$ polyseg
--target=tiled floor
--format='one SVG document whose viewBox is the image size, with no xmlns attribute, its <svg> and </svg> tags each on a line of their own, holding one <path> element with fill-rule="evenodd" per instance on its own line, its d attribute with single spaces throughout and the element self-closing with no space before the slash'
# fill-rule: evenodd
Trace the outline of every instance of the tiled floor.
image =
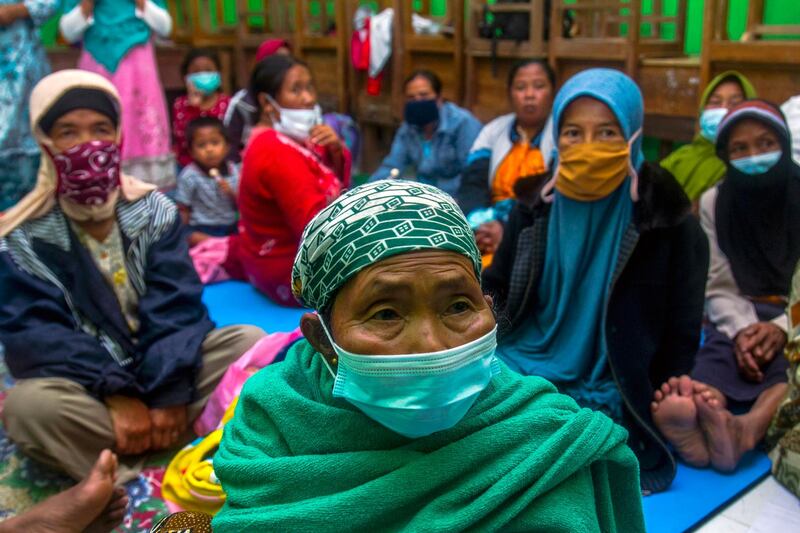
<svg viewBox="0 0 800 533">
<path fill-rule="evenodd" d="M 800 501 L 772 478 L 768 477 L 736 501 L 723 510 L 709 522 L 699 529 L 697 533 L 767 533 L 800 532 Z"/>
</svg>

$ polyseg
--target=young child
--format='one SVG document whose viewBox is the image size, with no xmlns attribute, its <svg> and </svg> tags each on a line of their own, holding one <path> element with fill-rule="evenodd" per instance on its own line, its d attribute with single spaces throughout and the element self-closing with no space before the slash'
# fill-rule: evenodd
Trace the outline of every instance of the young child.
<svg viewBox="0 0 800 533">
<path fill-rule="evenodd" d="M 231 98 L 222 92 L 221 63 L 218 55 L 214 50 L 198 48 L 189 51 L 180 68 L 186 84 L 187 95 L 178 97 L 173 104 L 172 119 L 175 155 L 181 167 L 188 165 L 192 160 L 187 142 L 186 129 L 188 124 L 197 118 L 206 116 L 215 117 L 221 119 L 225 116 Z"/>
<path fill-rule="evenodd" d="M 189 243 L 192 247 L 210 236 L 221 237 L 235 233 L 237 219 L 236 196 L 238 190 L 239 168 L 226 160 L 229 147 L 225 129 L 221 120 L 214 117 L 200 117 L 190 122 L 185 131 L 190 154 L 193 161 L 183 169 L 179 176 L 175 199 L 179 206 L 184 223 L 190 228 Z"/>
</svg>

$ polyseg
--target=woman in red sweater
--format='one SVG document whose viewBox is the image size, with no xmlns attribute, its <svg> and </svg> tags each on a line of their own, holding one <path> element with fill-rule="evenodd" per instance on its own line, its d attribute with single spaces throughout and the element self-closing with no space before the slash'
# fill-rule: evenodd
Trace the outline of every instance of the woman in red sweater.
<svg viewBox="0 0 800 533">
<path fill-rule="evenodd" d="M 311 73 L 303 62 L 287 56 L 272 56 L 258 64 L 251 78 L 251 89 L 261 108 L 261 119 L 244 154 L 238 200 L 240 213 L 239 234 L 230 238 L 229 256 L 224 268 L 232 275 L 247 280 L 278 303 L 285 305 L 297 305 L 291 293 L 290 273 L 302 233 L 307 223 L 321 210 L 334 200 L 349 183 L 351 160 L 350 153 L 331 127 L 322 124 L 322 115 Z"/>
</svg>

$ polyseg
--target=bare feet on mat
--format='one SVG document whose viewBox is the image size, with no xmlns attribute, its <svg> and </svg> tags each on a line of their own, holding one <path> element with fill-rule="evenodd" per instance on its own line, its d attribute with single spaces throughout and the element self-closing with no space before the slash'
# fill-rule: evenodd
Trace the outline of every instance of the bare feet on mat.
<svg viewBox="0 0 800 533">
<path fill-rule="evenodd" d="M 117 457 L 108 450 L 103 450 L 93 468 L 86 478 L 75 486 L 45 500 L 21 515 L 0 524 L 0 532 L 25 530 L 30 532 L 69 533 L 87 531 L 91 533 L 109 532 L 122 521 L 127 501 L 124 489 L 115 489 L 114 484 L 117 465 Z"/>
<path fill-rule="evenodd" d="M 695 393 L 695 382 L 689 377 L 684 375 L 680 377 L 672 377 L 655 392 L 651 408 L 653 419 L 656 426 L 675 448 L 684 461 L 693 466 L 700 467 L 707 466 L 710 459 L 709 452 L 704 435 L 698 423 L 697 410 L 693 397 Z"/>
<path fill-rule="evenodd" d="M 712 395 L 697 394 L 693 397 L 697 408 L 698 419 L 708 444 L 711 463 L 715 469 L 724 472 L 733 471 L 744 453 L 753 448 L 754 444 L 753 440 L 745 429 L 741 417 L 735 416 L 723 406 L 717 398 Z"/>
</svg>

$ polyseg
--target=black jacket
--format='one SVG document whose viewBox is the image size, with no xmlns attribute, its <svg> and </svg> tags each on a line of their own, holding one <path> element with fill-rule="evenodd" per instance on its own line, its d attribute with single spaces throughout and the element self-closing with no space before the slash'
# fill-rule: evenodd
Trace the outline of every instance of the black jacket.
<svg viewBox="0 0 800 533">
<path fill-rule="evenodd" d="M 194 400 L 195 377 L 202 363 L 201 344 L 214 326 L 201 299 L 203 287 L 188 256 L 188 247 L 174 203 L 157 193 L 152 193 L 133 203 L 120 201 L 117 206 L 117 218 L 126 254 L 126 266 L 133 285 L 139 295 L 138 315 L 141 325 L 136 335 L 131 333 L 112 288 L 97 268 L 88 251 L 79 243 L 58 206 L 44 217 L 29 221 L 0 241 L 0 342 L 5 346 L 5 358 L 12 375 L 18 379 L 49 377 L 62 377 L 82 384 L 89 394 L 99 399 L 117 394 L 140 398 L 151 407 L 184 405 Z"/>
<path fill-rule="evenodd" d="M 698 222 L 690 213 L 691 204 L 672 175 L 659 167 L 645 164 L 641 172 L 639 185 L 640 201 L 635 205 L 634 220 L 624 236 L 607 309 L 606 333 L 610 370 L 620 390 L 625 408 L 625 424 L 630 433 L 629 444 L 640 460 L 643 490 L 654 492 L 666 489 L 676 474 L 676 463 L 663 439 L 654 427 L 649 408 L 654 390 L 670 377 L 689 373 L 699 344 L 709 255 L 707 239 Z M 542 202 L 535 187 L 528 202 L 521 198 L 510 215 L 503 240 L 490 267 L 483 275 L 484 289 L 494 296 L 498 311 L 501 338 L 522 324 L 527 314 L 535 308 L 538 284 L 544 265 L 550 204 Z"/>
</svg>

